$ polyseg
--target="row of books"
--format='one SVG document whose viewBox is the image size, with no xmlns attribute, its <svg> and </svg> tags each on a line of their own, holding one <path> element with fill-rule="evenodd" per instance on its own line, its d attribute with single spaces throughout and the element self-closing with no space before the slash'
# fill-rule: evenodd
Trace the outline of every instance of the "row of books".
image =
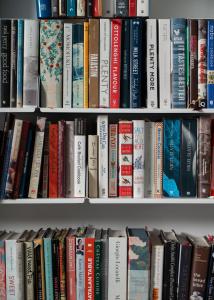
<svg viewBox="0 0 214 300">
<path fill-rule="evenodd" d="M 187 234 L 177 234 L 173 231 L 169 232 L 157 230 L 149 231 L 145 229 L 109 230 L 96 229 L 92 227 L 81 227 L 77 229 L 51 229 L 35 231 L 25 231 L 21 234 L 10 232 L 0 232 L 0 251 L 1 255 L 0 268 L 1 273 L 0 280 L 0 291 L 2 300 L 44 299 L 49 300 L 59 299 L 76 300 L 87 300 L 96 299 L 111 300 L 115 299 L 126 300 L 134 300 L 138 299 L 149 300 L 164 300 L 168 299 L 177 300 L 186 300 L 213 299 L 214 289 L 214 236 L 197 237 Z"/>
<path fill-rule="evenodd" d="M 38 18 L 64 17 L 112 17 L 137 17 L 135 16 L 144 17 L 149 17 L 149 0 L 51 0 L 36 0 L 37 6 L 37 12 Z"/>
<path fill-rule="evenodd" d="M 102 115 L 97 117 L 97 124 L 90 123 L 89 127 L 85 119 L 77 118 L 73 121 L 63 121 L 51 122 L 43 118 L 38 118 L 36 126 L 27 121 L 19 119 L 13 119 L 12 115 L 7 115 L 1 138 L 0 169 L 1 173 L 0 194 L 0 199 L 33 198 L 97 198 L 120 197 L 132 198 L 191 197 L 207 198 L 214 195 L 214 161 L 213 157 L 214 151 L 214 132 L 210 117 L 202 117 L 198 119 L 167 119 L 157 122 L 141 120 L 121 120 L 117 123 L 109 123 L 108 116 Z"/>
</svg>

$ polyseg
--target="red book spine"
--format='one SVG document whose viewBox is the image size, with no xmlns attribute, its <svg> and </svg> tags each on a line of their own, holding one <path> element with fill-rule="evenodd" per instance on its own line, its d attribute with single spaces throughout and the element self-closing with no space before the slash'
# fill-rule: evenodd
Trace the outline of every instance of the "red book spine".
<svg viewBox="0 0 214 300">
<path fill-rule="evenodd" d="M 58 124 L 50 124 L 49 131 L 49 198 L 57 198 L 58 196 L 58 183 L 57 185 L 58 179 Z"/>
<path fill-rule="evenodd" d="M 129 0 L 129 16 L 132 17 L 136 17 L 137 11 L 137 4 L 136 0 Z"/>
<path fill-rule="evenodd" d="M 76 250 L 76 238 L 73 236 L 68 236 L 66 239 L 66 278 L 67 296 L 67 300 L 76 300 L 76 267 L 75 269 L 76 263 L 76 254 L 75 256 Z"/>
<path fill-rule="evenodd" d="M 102 0 L 93 0 L 93 17 L 98 17 L 102 16 Z"/>
<path fill-rule="evenodd" d="M 211 140 L 212 144 L 212 157 L 211 172 L 212 172 L 211 175 L 211 187 L 210 196 L 214 196 L 214 120 L 212 120 L 212 142 Z"/>
<path fill-rule="evenodd" d="M 61 198 L 65 198 L 65 160 L 64 162 L 65 156 L 65 123 L 64 121 L 60 121 L 58 124 L 58 147 L 58 197 Z"/>
<path fill-rule="evenodd" d="M 133 167 L 132 163 L 133 157 L 133 125 L 131 121 L 120 121 L 119 124 L 119 196 L 122 197 L 127 197 L 131 198 L 133 195 Z"/>
<path fill-rule="evenodd" d="M 2 300 L 6 300 L 7 296 L 6 298 L 6 257 L 5 250 L 4 241 L 0 241 L 0 299 Z"/>
<path fill-rule="evenodd" d="M 111 21 L 111 52 L 110 73 L 110 108 L 119 108 L 120 106 L 120 87 L 121 55 L 121 33 L 122 21 L 119 19 L 115 19 Z"/>
<path fill-rule="evenodd" d="M 94 243 L 95 239 L 93 238 L 85 238 L 85 300 L 89 300 L 94 299 Z"/>
</svg>

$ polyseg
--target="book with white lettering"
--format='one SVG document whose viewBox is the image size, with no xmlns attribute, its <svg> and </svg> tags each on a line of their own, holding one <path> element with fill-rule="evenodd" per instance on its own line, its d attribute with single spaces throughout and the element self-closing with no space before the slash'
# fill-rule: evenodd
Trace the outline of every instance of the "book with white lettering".
<svg viewBox="0 0 214 300">
<path fill-rule="evenodd" d="M 85 300 L 90 300 L 95 299 L 94 296 L 94 283 L 95 283 L 94 279 L 95 271 L 94 273 L 95 261 L 95 236 L 96 230 L 93 228 L 89 228 L 91 227 L 87 228 L 85 235 Z"/>
<path fill-rule="evenodd" d="M 149 15 L 149 0 L 136 0 L 137 2 L 137 16 L 140 17 L 148 17 Z"/>
<path fill-rule="evenodd" d="M 74 194 L 74 122 L 72 121 L 66 121 L 65 140 L 65 162 L 66 160 L 65 169 L 65 175 L 66 173 L 65 180 L 65 192 L 66 198 L 72 198 Z"/>
<path fill-rule="evenodd" d="M 109 197 L 117 197 L 118 195 L 118 124 L 110 124 L 109 127 Z"/>
<path fill-rule="evenodd" d="M 85 229 L 84 227 L 82 228 L 78 228 L 76 236 L 76 300 L 85 300 L 85 239 L 84 237 Z"/>
</svg>

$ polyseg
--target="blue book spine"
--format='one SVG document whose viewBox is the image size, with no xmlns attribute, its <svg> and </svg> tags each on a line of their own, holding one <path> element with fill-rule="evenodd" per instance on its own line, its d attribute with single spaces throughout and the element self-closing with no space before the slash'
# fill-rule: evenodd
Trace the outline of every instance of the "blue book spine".
<svg viewBox="0 0 214 300">
<path fill-rule="evenodd" d="M 23 105 L 23 58 L 24 40 L 24 20 L 20 20 L 22 19 L 18 20 L 18 33 L 17 52 L 17 107 L 22 107 Z"/>
<path fill-rule="evenodd" d="M 214 108 L 214 20 L 210 20 L 208 21 L 208 25 L 207 48 L 207 100 L 208 108 Z"/>
<path fill-rule="evenodd" d="M 4 199 L 5 197 L 5 190 L 7 178 L 8 171 L 10 159 L 11 147 L 12 147 L 13 131 L 9 129 L 8 134 L 6 146 L 4 160 L 3 164 L 2 175 L 0 189 L 0 199 Z"/>
<path fill-rule="evenodd" d="M 51 0 L 37 0 L 37 14 L 38 18 L 47 18 L 51 17 Z"/>
<path fill-rule="evenodd" d="M 181 133 L 181 120 L 172 120 L 168 119 L 164 121 L 164 155 L 163 178 L 163 193 L 165 197 L 179 197 L 181 193 L 180 192 L 180 155 Z"/>
<path fill-rule="evenodd" d="M 76 12 L 76 0 L 67 0 L 67 16 L 69 16 L 73 17 L 77 15 Z"/>
<path fill-rule="evenodd" d="M 123 20 L 122 33 L 122 40 L 123 42 L 121 46 L 122 46 L 121 65 L 121 103 L 122 108 L 129 108 L 130 102 L 129 95 L 130 97 L 130 20 L 126 19 L 127 20 Z"/>
<path fill-rule="evenodd" d="M 45 267 L 45 279 L 46 295 L 46 299 L 49 300 L 54 300 L 53 283 L 53 279 L 52 260 L 52 240 L 49 238 L 44 238 L 44 249 Z"/>
<path fill-rule="evenodd" d="M 186 27 L 187 23 L 185 19 L 171 19 L 171 30 L 172 52 L 173 58 L 172 62 L 173 66 L 172 71 L 172 108 L 186 108 L 186 76 L 185 72 L 186 68 L 186 58 L 185 60 L 186 52 Z"/>
<path fill-rule="evenodd" d="M 130 108 L 141 108 L 142 88 L 142 39 L 143 35 L 142 26 L 142 21 L 140 20 L 131 20 L 130 23 Z"/>
</svg>

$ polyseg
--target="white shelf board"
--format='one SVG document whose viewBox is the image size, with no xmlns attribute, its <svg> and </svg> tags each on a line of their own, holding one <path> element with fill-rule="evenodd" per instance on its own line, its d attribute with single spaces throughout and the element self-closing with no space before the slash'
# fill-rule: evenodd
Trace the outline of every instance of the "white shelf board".
<svg viewBox="0 0 214 300">
<path fill-rule="evenodd" d="M 0 204 L 5 204 L 14 205 L 19 204 L 28 205 L 35 204 L 39 205 L 44 204 L 52 205 L 69 204 L 82 204 L 86 201 L 85 200 L 84 198 L 76 198 L 72 199 L 68 198 L 55 198 L 57 199 L 51 198 L 44 199 L 40 198 L 42 199 L 24 199 L 0 200 Z"/>
<path fill-rule="evenodd" d="M 146 204 L 159 205 L 163 204 L 176 205 L 184 204 L 186 205 L 190 204 L 201 205 L 214 205 L 214 199 L 209 198 L 204 199 L 196 198 L 162 198 L 152 199 L 146 198 L 142 199 L 126 198 L 98 198 L 94 199 L 90 198 L 88 203 L 95 204 L 127 204 L 131 205 L 132 204 Z"/>
<path fill-rule="evenodd" d="M 25 107 L 21 108 L 0 108 L 0 113 L 31 113 L 35 111 L 36 107 Z"/>
</svg>

